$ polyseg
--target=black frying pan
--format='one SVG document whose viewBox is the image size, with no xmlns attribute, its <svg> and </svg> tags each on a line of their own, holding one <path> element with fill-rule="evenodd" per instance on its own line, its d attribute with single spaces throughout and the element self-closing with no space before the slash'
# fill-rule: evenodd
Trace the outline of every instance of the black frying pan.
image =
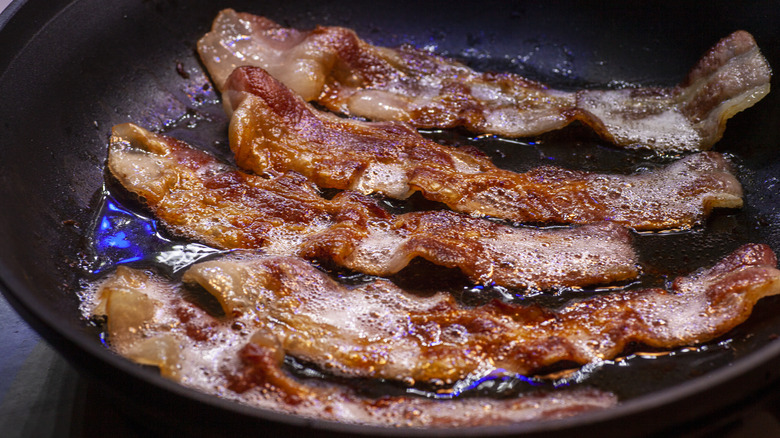
<svg viewBox="0 0 780 438">
<path fill-rule="evenodd" d="M 780 66 L 780 2 L 583 2 L 438 2 L 208 1 L 119 0 L 35 1 L 17 1 L 0 17 L 0 126 L 0 286 L 11 304 L 63 355 L 103 385 L 125 406 L 153 422 L 187 417 L 182 427 L 192 434 L 238 430 L 266 433 L 354 434 L 393 435 L 400 431 L 313 421 L 245 407 L 188 390 L 109 352 L 100 342 L 94 329 L 79 316 L 77 296 L 83 239 L 104 174 L 107 136 L 113 124 L 134 121 L 217 151 L 226 149 L 226 120 L 216 99 L 193 104 L 182 84 L 198 82 L 200 66 L 194 51 L 195 41 L 207 30 L 217 11 L 225 7 L 267 15 L 283 24 L 306 29 L 317 24 L 346 25 L 376 44 L 392 46 L 406 42 L 435 46 L 438 52 L 461 58 L 479 69 L 509 70 L 565 88 L 617 85 L 623 83 L 666 86 L 676 84 L 713 43 L 737 29 L 750 30 L 773 67 Z M 664 362 L 638 361 L 630 375 L 607 370 L 592 379 L 595 385 L 614 389 L 627 397 L 619 407 L 552 422 L 531 422 L 507 427 L 435 431 L 403 431 L 403 435 L 571 434 L 644 435 L 723 413 L 776 380 L 780 363 L 780 299 L 761 301 L 751 320 L 711 346 L 710 351 L 670 358 Z M 729 122 L 725 137 L 714 149 L 734 156 L 746 193 L 746 207 L 738 212 L 719 212 L 703 227 L 687 234 L 638 236 L 644 261 L 669 273 L 682 272 L 713 262 L 745 241 L 764 242 L 780 252 L 780 94 L 776 89 L 760 103 Z M 566 154 L 555 146 L 568 142 L 604 149 L 577 126 L 544 138 L 548 153 L 567 165 Z M 529 166 L 529 154 L 506 148 L 504 166 L 518 168 Z"/>
</svg>

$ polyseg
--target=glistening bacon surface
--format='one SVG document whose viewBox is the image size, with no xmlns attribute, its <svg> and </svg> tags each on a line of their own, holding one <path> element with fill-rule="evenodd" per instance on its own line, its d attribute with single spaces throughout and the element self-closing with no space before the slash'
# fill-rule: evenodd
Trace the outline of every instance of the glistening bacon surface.
<svg viewBox="0 0 780 438">
<path fill-rule="evenodd" d="M 665 349 L 701 343 L 719 337 L 747 319 L 758 299 L 780 293 L 780 273 L 774 253 L 765 245 L 747 244 L 710 268 L 675 280 L 670 289 L 647 289 L 596 296 L 553 310 L 534 305 L 524 306 L 496 302 L 476 308 L 463 308 L 446 292 L 427 297 L 409 294 L 384 279 L 349 289 L 300 259 L 291 257 L 261 257 L 245 255 L 197 264 L 184 273 L 183 281 L 200 285 L 218 300 L 227 318 L 238 320 L 243 333 L 251 333 L 248 346 L 242 347 L 242 362 L 235 388 L 241 390 L 270 382 L 294 398 L 307 396 L 307 389 L 281 370 L 284 355 L 300 358 L 335 376 L 390 379 L 408 385 L 423 383 L 453 384 L 458 381 L 529 373 L 564 360 L 582 364 L 617 356 L 632 342 Z M 153 312 L 138 312 L 140 302 L 154 301 L 145 295 L 150 287 L 144 281 L 112 280 L 104 286 L 97 313 L 108 314 L 111 336 L 126 345 L 167 336 L 179 326 L 156 320 Z M 141 354 L 135 359 L 149 363 L 160 362 L 156 346 Z M 162 362 L 165 374 L 177 372 L 175 356 L 172 363 Z"/>
<path fill-rule="evenodd" d="M 190 269 L 184 276 L 184 282 L 197 282 L 219 300 L 227 314 L 254 312 L 262 323 L 251 341 L 264 348 L 274 349 L 315 364 L 334 375 L 387 379 L 405 382 L 443 382 L 450 384 L 460 380 L 494 374 L 529 374 L 543 367 L 565 360 L 583 364 L 596 360 L 614 358 L 632 342 L 663 348 L 698 344 L 722 335 L 747 319 L 759 298 L 780 293 L 780 273 L 774 253 L 766 245 L 745 245 L 707 270 L 676 279 L 670 290 L 649 289 L 598 296 L 570 304 L 558 310 L 496 302 L 476 308 L 462 308 L 448 293 L 422 298 L 407 294 L 391 283 L 382 280 L 351 290 L 337 283 L 304 262 L 290 259 L 204 262 Z"/>
<path fill-rule="evenodd" d="M 721 155 L 713 152 L 691 155 L 663 168 L 634 175 L 610 175 L 568 170 L 546 166 L 521 174 L 497 168 L 488 159 L 428 140 L 406 125 L 392 122 L 366 122 L 340 118 L 317 110 L 261 68 L 241 66 L 228 77 L 223 94 L 226 107 L 234 110 L 230 126 L 230 144 L 239 165 L 257 173 L 294 170 L 323 187 L 358 190 L 363 193 L 379 193 L 402 200 L 418 190 L 428 199 L 444 203 L 454 210 L 475 215 L 485 215 L 519 222 L 590 223 L 609 220 L 641 230 L 675 229 L 689 228 L 702 220 L 715 207 L 733 208 L 742 206 L 742 187 L 730 171 L 730 166 Z"/>
<path fill-rule="evenodd" d="M 726 121 L 736 113 L 749 107 L 769 93 L 771 70 L 750 34 L 740 30 L 719 41 L 699 62 L 679 86 L 668 88 L 637 88 L 618 90 L 584 90 L 576 92 L 558 91 L 513 74 L 479 73 L 457 62 L 406 46 L 395 49 L 374 46 L 362 40 L 351 30 L 339 27 L 318 27 L 310 31 L 284 28 L 270 19 L 227 9 L 218 14 L 211 30 L 197 43 L 200 56 L 218 87 L 222 89 L 228 76 L 236 67 L 250 65 L 264 68 L 307 100 L 315 100 L 333 111 L 380 120 L 402 120 L 415 126 L 444 128 L 463 126 L 473 131 L 508 136 L 529 136 L 564 127 L 576 119 L 586 123 L 603 137 L 619 145 L 651 148 L 662 151 L 705 150 L 722 137 Z"/>
<path fill-rule="evenodd" d="M 266 348 L 249 341 L 259 326 L 255 313 L 247 309 L 253 296 L 241 293 L 225 298 L 238 311 L 216 316 L 191 301 L 192 291 L 182 289 L 181 283 L 168 281 L 144 271 L 119 266 L 114 274 L 102 282 L 90 301 L 87 317 L 106 316 L 108 341 L 112 349 L 135 362 L 158 367 L 162 375 L 193 388 L 256 407 L 334 421 L 391 426 L 413 426 L 442 427 L 508 424 L 537 419 L 563 418 L 590 410 L 614 406 L 618 400 L 613 394 L 586 388 L 570 391 L 532 392 L 508 399 L 464 398 L 443 401 L 414 397 L 384 395 L 379 398 L 361 396 L 349 387 L 319 379 L 304 380 L 293 377 L 282 366 L 280 349 Z M 314 279 L 316 287 L 324 283 L 319 273 L 299 259 L 276 257 L 260 262 L 253 258 L 246 261 L 264 266 L 266 285 L 278 292 L 279 302 L 255 304 L 264 308 L 285 308 L 291 311 L 295 294 L 286 295 L 287 287 L 278 288 L 296 269 L 305 276 L 292 282 L 293 287 L 309 287 L 301 282 Z M 203 266 L 196 275 L 208 275 L 211 284 L 217 281 L 220 271 Z M 241 262 L 234 259 L 226 265 L 234 273 L 240 272 L 232 265 Z"/>
<path fill-rule="evenodd" d="M 342 192 L 330 200 L 320 197 L 313 186 L 300 175 L 288 174 L 268 178 L 242 173 L 216 161 L 213 157 L 171 138 L 151 133 L 135 125 L 125 124 L 114 128 L 109 151 L 108 168 L 125 188 L 142 197 L 152 210 L 173 232 L 221 248 L 261 248 L 272 254 L 296 255 L 324 260 L 358 271 L 374 275 L 388 275 L 401 271 L 414 257 L 422 257 L 436 264 L 462 270 L 473 282 L 519 288 L 546 289 L 608 283 L 632 279 L 638 275 L 637 262 L 628 230 L 616 224 L 602 223 L 567 229 L 515 228 L 446 211 L 415 212 L 394 216 L 380 208 L 374 200 L 353 192 Z"/>
</svg>

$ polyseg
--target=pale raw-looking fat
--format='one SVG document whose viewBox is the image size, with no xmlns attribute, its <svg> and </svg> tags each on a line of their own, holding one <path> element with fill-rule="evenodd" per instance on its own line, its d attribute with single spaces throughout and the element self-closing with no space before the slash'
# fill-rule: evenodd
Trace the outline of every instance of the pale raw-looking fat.
<svg viewBox="0 0 780 438">
<path fill-rule="evenodd" d="M 671 88 L 639 88 L 624 90 L 585 90 L 569 93 L 556 90 L 511 74 L 482 74 L 454 61 L 408 47 L 395 50 L 373 46 L 358 38 L 350 29 L 323 26 L 307 32 L 284 27 L 266 18 L 226 9 L 216 17 L 212 29 L 198 43 L 199 53 L 217 87 L 222 90 L 229 75 L 237 67 L 250 65 L 263 68 L 308 100 L 316 100 L 332 111 L 379 120 L 401 120 L 423 128 L 446 128 L 464 126 L 472 131 L 514 137 L 535 135 L 565 126 L 575 120 L 582 121 L 607 140 L 621 146 L 648 148 L 660 151 L 688 151 L 708 149 L 721 138 L 728 118 L 754 104 L 769 92 L 771 69 L 750 34 L 740 30 L 724 38 L 706 53 L 681 84 Z"/>
<path fill-rule="evenodd" d="M 624 142 L 628 139 L 631 144 L 655 146 L 659 138 L 670 145 L 658 144 L 658 147 L 671 149 L 673 144 L 694 144 L 701 141 L 702 137 L 696 129 L 688 124 L 687 118 L 671 105 L 671 99 L 664 99 L 664 104 L 660 110 L 636 119 L 625 116 L 625 108 L 631 107 L 633 90 L 591 91 L 581 97 L 579 104 L 604 124 L 605 130 L 611 133 L 617 143 Z"/>
<path fill-rule="evenodd" d="M 524 287 L 546 289 L 559 282 L 563 281 L 574 272 L 587 276 L 614 270 L 617 276 L 624 270 L 624 262 L 627 256 L 626 249 L 617 243 L 611 230 L 589 228 L 585 230 L 550 230 L 514 229 L 506 227 L 501 229 L 493 235 L 477 238 L 485 253 L 492 261 L 494 266 L 517 273 L 518 281 L 502 277 L 507 274 L 490 270 L 484 272 L 478 282 L 485 284 L 493 282 L 520 288 Z M 347 260 L 346 266 L 376 266 L 376 272 L 397 272 L 407 265 L 417 254 L 404 250 L 405 246 L 415 239 L 415 234 L 407 235 L 391 230 L 373 228 Z M 538 266 L 545 266 L 543 279 L 538 279 Z M 535 279 L 526 282 L 522 278 Z"/>
<path fill-rule="evenodd" d="M 325 79 L 321 72 L 321 65 L 328 61 L 328 54 L 316 51 L 316 46 L 304 43 L 305 34 L 294 31 L 285 32 L 283 38 L 271 38 L 261 43 L 249 37 L 253 32 L 253 22 L 246 20 L 226 20 L 215 24 L 219 33 L 235 36 L 232 38 L 220 41 L 210 46 L 204 46 L 200 49 L 211 61 L 213 65 L 232 70 L 237 64 L 242 65 L 256 63 L 261 63 L 267 69 L 289 78 L 303 96 L 312 99 L 318 95 Z"/>
<path fill-rule="evenodd" d="M 614 215 L 609 219 L 620 222 L 638 211 L 643 211 L 650 217 L 681 217 L 690 218 L 690 223 L 696 223 L 698 218 L 708 215 L 715 207 L 724 208 L 739 208 L 743 205 L 741 185 L 719 157 L 709 153 L 690 155 L 654 171 L 647 171 L 628 176 L 608 175 L 594 176 L 592 186 L 589 192 L 594 197 L 618 197 L 625 207 L 620 209 L 614 209 Z M 674 222 L 670 219 L 668 228 L 674 228 Z"/>
<path fill-rule="evenodd" d="M 358 178 L 349 188 L 366 194 L 370 194 L 376 192 L 386 194 L 392 198 L 401 199 L 407 198 L 410 191 L 406 170 L 402 164 L 386 163 L 372 163 L 363 170 Z"/>
<path fill-rule="evenodd" d="M 152 273 L 119 266 L 116 273 L 85 291 L 81 308 L 85 315 L 111 315 L 106 324 L 111 348 L 126 357 L 139 363 L 158 367 L 162 375 L 187 385 L 220 395 L 225 391 L 225 374 L 240 367 L 236 346 L 245 341 L 246 335 L 229 328 L 236 322 L 242 322 L 240 317 L 229 322 L 215 325 L 215 330 L 209 332 L 209 338 L 199 342 L 182 332 L 181 316 L 175 311 L 183 306 L 181 284 L 161 280 Z M 218 321 L 198 309 L 190 314 L 192 325 L 200 324 L 205 327 Z M 146 312 L 139 312 L 137 303 L 145 303 Z M 155 332 L 158 336 L 146 336 Z"/>
</svg>

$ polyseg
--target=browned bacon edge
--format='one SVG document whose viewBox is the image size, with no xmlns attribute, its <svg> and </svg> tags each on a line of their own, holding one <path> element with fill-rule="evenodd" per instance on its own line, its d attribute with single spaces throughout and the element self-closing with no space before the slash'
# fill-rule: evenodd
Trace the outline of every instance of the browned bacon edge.
<svg viewBox="0 0 780 438">
<path fill-rule="evenodd" d="M 261 248 L 272 254 L 295 255 L 329 261 L 337 265 L 369 274 L 385 276 L 399 271 L 417 256 L 446 267 L 458 268 L 474 282 L 518 288 L 546 289 L 610 283 L 632 279 L 638 275 L 637 260 L 628 230 L 614 223 L 601 223 L 566 229 L 517 228 L 446 211 L 415 212 L 394 216 L 382 209 L 375 200 L 353 192 L 343 192 L 330 200 L 322 198 L 311 184 L 299 175 L 290 174 L 267 178 L 243 173 L 220 163 L 211 156 L 172 138 L 153 134 L 133 124 L 115 126 L 109 150 L 108 168 L 126 189 L 141 196 L 159 219 L 173 232 L 223 249 L 244 248 Z"/>
<path fill-rule="evenodd" d="M 591 223 L 609 220 L 640 230 L 687 229 L 698 223 L 715 208 L 736 208 L 742 205 L 742 189 L 722 155 L 712 152 L 689 156 L 662 169 L 630 176 L 597 174 L 545 166 L 525 173 L 516 173 L 498 168 L 487 159 L 430 141 L 405 125 L 391 122 L 365 122 L 339 118 L 317 110 L 260 67 L 239 67 L 227 79 L 223 93 L 226 108 L 233 111 L 230 127 L 230 144 L 239 165 L 257 173 L 294 171 L 304 175 L 322 187 L 357 190 L 363 193 L 379 193 L 403 200 L 418 190 L 427 198 L 444 203 L 454 210 L 477 216 L 490 216 L 519 222 L 542 223 Z"/>
</svg>

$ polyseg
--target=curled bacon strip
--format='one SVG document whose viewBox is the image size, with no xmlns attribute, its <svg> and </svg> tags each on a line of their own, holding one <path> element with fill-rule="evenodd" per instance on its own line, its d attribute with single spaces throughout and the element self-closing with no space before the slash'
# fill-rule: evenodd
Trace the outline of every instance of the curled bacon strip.
<svg viewBox="0 0 780 438">
<path fill-rule="evenodd" d="M 637 260 L 628 230 L 614 223 L 601 223 L 568 229 L 516 228 L 447 211 L 433 211 L 391 215 L 370 198 L 353 192 L 343 192 L 330 200 L 322 198 L 311 184 L 298 174 L 286 174 L 269 179 L 240 172 L 216 161 L 213 157 L 174 139 L 151 133 L 135 125 L 125 124 L 114 128 L 107 167 L 126 189 L 141 196 L 153 211 L 173 232 L 223 249 L 244 248 L 263 248 L 266 252 L 327 260 L 338 265 L 369 274 L 385 276 L 400 271 L 415 257 L 422 257 L 436 264 L 461 270 L 474 282 L 520 288 L 546 289 L 608 283 L 632 279 L 638 275 Z"/>
<path fill-rule="evenodd" d="M 633 342 L 666 349 L 705 342 L 722 335 L 747 319 L 757 301 L 766 296 L 780 294 L 780 273 L 774 253 L 765 245 L 747 244 L 708 269 L 676 279 L 669 290 L 654 288 L 597 296 L 570 304 L 558 310 L 496 302 L 477 308 L 462 308 L 448 293 L 422 298 L 408 294 L 384 279 L 352 290 L 339 284 L 301 260 L 286 258 L 204 262 L 193 267 L 184 275 L 184 281 L 198 283 L 218 299 L 227 314 L 255 313 L 262 327 L 251 337 L 254 344 L 314 363 L 334 375 L 389 379 L 404 382 L 453 382 L 493 374 L 506 375 L 529 374 L 543 367 L 565 360 L 583 364 L 596 360 L 614 358 Z"/>
<path fill-rule="evenodd" d="M 738 31 L 721 40 L 704 56 L 680 85 L 670 88 L 640 88 L 617 90 L 584 90 L 572 93 L 556 90 L 513 74 L 479 73 L 457 62 L 406 46 L 395 49 L 374 46 L 362 40 L 351 30 L 339 27 L 318 27 L 310 31 L 284 28 L 270 19 L 227 9 L 218 14 L 211 30 L 197 43 L 200 56 L 218 87 L 222 89 L 229 74 L 237 67 L 250 65 L 264 68 L 307 100 L 316 100 L 332 111 L 379 120 L 401 120 L 418 127 L 441 128 L 463 126 L 475 132 L 513 136 L 529 136 L 564 127 L 576 119 L 584 122 L 610 142 L 629 147 L 646 147 L 661 151 L 687 151 L 708 149 L 722 136 L 727 119 L 763 98 L 769 92 L 771 71 L 750 33 Z"/>
<path fill-rule="evenodd" d="M 712 152 L 691 155 L 661 169 L 633 175 L 611 175 L 569 170 L 546 166 L 521 174 L 498 168 L 488 160 L 426 139 L 406 125 L 392 122 L 365 122 L 341 118 L 318 111 L 264 70 L 256 67 L 239 67 L 228 77 L 223 94 L 227 109 L 234 109 L 230 127 L 230 144 L 239 165 L 257 173 L 295 170 L 322 187 L 356 190 L 367 194 L 376 192 L 402 200 L 418 190 L 428 199 L 444 203 L 454 210 L 480 216 L 485 215 L 519 222 L 550 223 L 590 223 L 609 220 L 641 230 L 676 229 L 690 228 L 709 214 L 713 208 L 734 208 L 742 206 L 742 189 L 722 155 Z"/>
</svg>

